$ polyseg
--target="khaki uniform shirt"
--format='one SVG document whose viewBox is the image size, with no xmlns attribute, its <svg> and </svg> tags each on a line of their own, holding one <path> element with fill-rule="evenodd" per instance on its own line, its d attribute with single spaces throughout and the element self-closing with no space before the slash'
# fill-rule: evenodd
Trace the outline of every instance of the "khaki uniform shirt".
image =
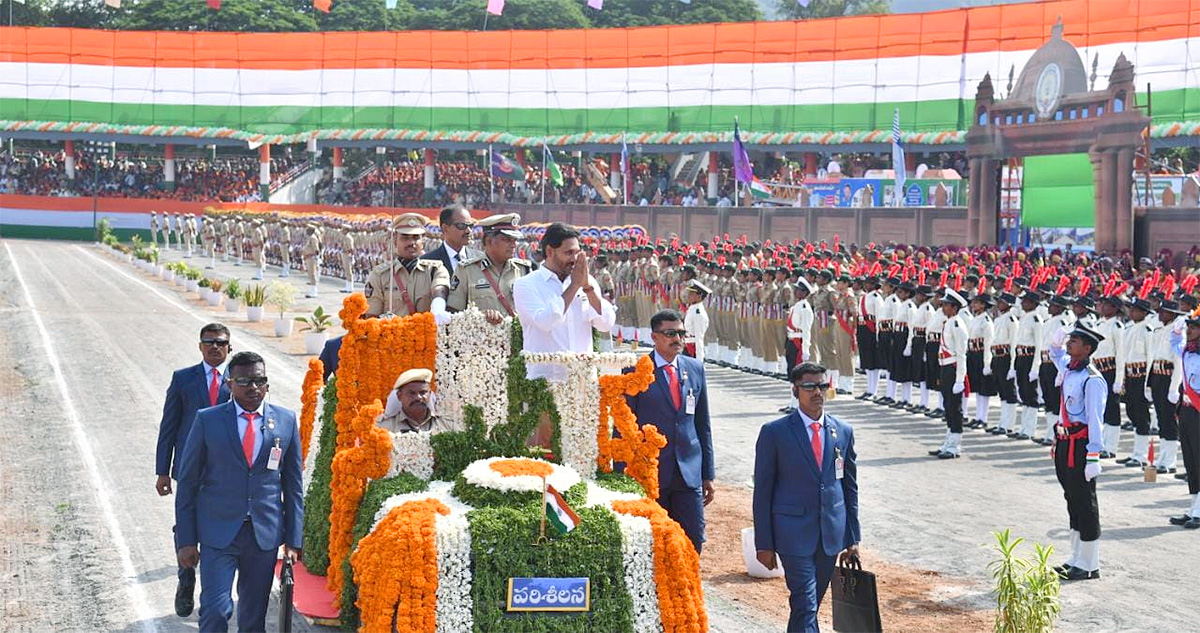
<svg viewBox="0 0 1200 633">
<path fill-rule="evenodd" d="M 391 433 L 425 432 L 438 433 L 449 431 L 461 431 L 462 429 L 448 420 L 432 415 L 420 423 L 409 420 L 402 410 L 393 416 L 381 417 L 375 424 Z"/>
<path fill-rule="evenodd" d="M 435 288 L 440 286 L 446 288 L 450 285 L 449 275 L 440 260 L 418 259 L 414 260 L 411 273 L 398 259 L 391 263 L 380 264 L 370 271 L 364 286 L 364 293 L 368 301 L 367 314 L 378 316 L 386 312 L 399 316 L 407 316 L 414 312 L 425 312 L 429 311 Z M 405 300 L 397 279 L 402 283 L 409 299 Z M 415 309 L 409 310 L 410 301 Z"/>
<path fill-rule="evenodd" d="M 508 309 L 513 307 L 513 283 L 533 270 L 533 264 L 528 260 L 517 258 L 510 258 L 499 273 L 485 254 L 462 260 L 452 276 L 447 306 L 450 310 L 461 311 L 474 304 L 479 310 L 495 310 L 505 315 L 516 316 Z M 510 307 L 505 308 L 483 270 L 488 270 Z"/>
</svg>

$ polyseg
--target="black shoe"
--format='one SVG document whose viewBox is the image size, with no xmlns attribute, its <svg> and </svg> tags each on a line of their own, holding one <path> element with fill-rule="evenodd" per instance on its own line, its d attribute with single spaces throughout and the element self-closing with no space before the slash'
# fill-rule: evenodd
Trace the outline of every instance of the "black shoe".
<svg viewBox="0 0 1200 633">
<path fill-rule="evenodd" d="M 860 395 L 855 397 L 856 400 L 868 400 L 872 398 L 872 395 L 868 393 L 865 392 Z"/>
<path fill-rule="evenodd" d="M 902 401 L 894 401 L 888 405 L 889 408 L 898 409 L 906 409 L 908 405 Z"/>
<path fill-rule="evenodd" d="M 1118 455 L 1115 453 L 1111 453 L 1107 451 L 1100 451 L 1100 459 L 1112 459 Z"/>
<path fill-rule="evenodd" d="M 1022 433 L 1018 433 L 1009 437 L 1013 439 L 1018 440 L 1022 440 L 1031 439 L 1029 435 Z"/>
<path fill-rule="evenodd" d="M 1200 518 L 1192 518 L 1182 526 L 1186 529 L 1200 529 Z"/>
<path fill-rule="evenodd" d="M 1181 480 L 1186 480 L 1187 476 L 1186 472 L 1184 473 L 1178 473 L 1174 475 L 1175 478 Z"/>
<path fill-rule="evenodd" d="M 943 409 L 939 408 L 934 410 L 927 414 L 928 417 L 935 418 L 943 418 L 945 413 Z"/>
<path fill-rule="evenodd" d="M 1053 567 L 1053 571 L 1057 574 L 1061 576 L 1067 573 L 1074 568 L 1071 564 L 1064 564 Z"/>
<path fill-rule="evenodd" d="M 1137 468 L 1143 468 L 1149 464 L 1145 463 L 1133 458 L 1124 463 L 1124 467 Z"/>
<path fill-rule="evenodd" d="M 1036 441 L 1041 445 L 1047 447 L 1053 446 L 1055 442 L 1051 439 L 1047 438 L 1043 438 Z"/>
<path fill-rule="evenodd" d="M 941 455 L 944 451 L 940 448 L 934 450 L 928 451 L 928 455 L 936 457 Z"/>
<path fill-rule="evenodd" d="M 875 401 L 876 404 L 885 405 L 889 405 L 895 402 L 895 400 L 891 398 L 884 396 L 885 397 L 877 398 Z"/>
<path fill-rule="evenodd" d="M 1132 456 L 1131 456 L 1115 460 L 1115 463 L 1120 464 L 1125 464 L 1132 460 Z"/>
<path fill-rule="evenodd" d="M 926 406 L 918 406 L 914 409 L 914 413 L 918 414 L 927 415 L 931 410 Z"/>
<path fill-rule="evenodd" d="M 1183 516 L 1172 517 L 1168 518 L 1171 525 L 1180 526 L 1184 526 L 1189 522 L 1195 520 L 1189 515 L 1181 515 Z"/>
<path fill-rule="evenodd" d="M 1000 427 L 995 427 L 985 432 L 994 435 L 1007 435 L 1007 430 Z"/>
<path fill-rule="evenodd" d="M 848 390 L 842 389 L 838 389 L 837 388 L 836 393 L 842 395 L 852 395 L 852 392 Z"/>
<path fill-rule="evenodd" d="M 1121 424 L 1121 429 L 1126 431 L 1130 431 L 1135 430 L 1135 426 L 1131 423 Z"/>
<path fill-rule="evenodd" d="M 1060 579 L 1068 581 L 1073 581 L 1099 579 L 1100 577 L 1100 570 L 1090 571 L 1086 571 L 1076 567 L 1072 567 L 1064 572 L 1060 572 Z"/>
<path fill-rule="evenodd" d="M 955 459 L 960 457 L 960 455 L 956 453 L 952 453 L 943 451 L 938 454 L 937 457 L 944 460 L 947 459 Z"/>
<path fill-rule="evenodd" d="M 193 612 L 194 606 L 195 569 L 188 569 L 184 571 L 184 578 L 180 580 L 175 596 L 174 605 L 177 616 L 181 617 L 187 617 Z"/>
<path fill-rule="evenodd" d="M 1175 474 L 1177 470 L 1176 468 L 1168 468 L 1164 466 L 1160 466 L 1156 468 L 1157 474 Z"/>
</svg>

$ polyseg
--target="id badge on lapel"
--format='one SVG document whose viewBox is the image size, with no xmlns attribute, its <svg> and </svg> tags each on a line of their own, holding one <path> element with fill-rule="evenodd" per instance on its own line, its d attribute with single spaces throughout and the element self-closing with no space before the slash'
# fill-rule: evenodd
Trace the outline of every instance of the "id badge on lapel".
<svg viewBox="0 0 1200 633">
<path fill-rule="evenodd" d="M 685 400 L 685 413 L 688 415 L 695 415 L 696 407 L 696 398 L 693 391 L 689 390 L 689 391 Z"/>
<path fill-rule="evenodd" d="M 835 459 L 835 473 L 836 479 L 840 480 L 844 478 L 844 460 L 841 456 L 839 451 L 838 455 Z"/>
<path fill-rule="evenodd" d="M 282 451 L 280 445 L 280 438 L 274 438 L 274 445 L 270 450 L 269 458 L 266 466 L 267 470 L 278 471 L 282 455 Z"/>
</svg>

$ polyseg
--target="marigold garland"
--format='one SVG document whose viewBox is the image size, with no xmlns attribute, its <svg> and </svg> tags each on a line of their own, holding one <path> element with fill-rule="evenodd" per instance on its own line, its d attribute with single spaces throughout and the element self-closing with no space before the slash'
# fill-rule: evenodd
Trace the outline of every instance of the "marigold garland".
<svg viewBox="0 0 1200 633">
<path fill-rule="evenodd" d="M 612 507 L 615 512 L 646 518 L 650 521 L 654 542 L 654 571 L 659 607 L 664 633 L 696 633 L 707 631 L 708 623 L 700 577 L 699 557 L 694 547 L 682 529 L 657 502 L 646 499 L 625 501 L 612 501 Z"/>
<path fill-rule="evenodd" d="M 652 425 L 639 425 L 626 400 L 626 396 L 632 396 L 646 391 L 654 380 L 654 364 L 650 356 L 643 356 L 638 361 L 633 371 L 628 373 L 603 375 L 599 377 L 600 399 L 600 411 L 597 434 L 599 448 L 598 465 L 601 472 L 611 472 L 613 461 L 626 463 L 625 473 L 640 483 L 649 499 L 658 499 L 658 465 L 660 452 L 668 440 Z M 621 437 L 612 437 L 612 428 L 616 429 Z"/>
<path fill-rule="evenodd" d="M 490 463 L 489 468 L 504 477 L 529 476 L 545 478 L 553 474 L 554 468 L 550 464 L 529 459 L 505 459 Z"/>
<path fill-rule="evenodd" d="M 396 614 L 394 630 L 417 633 L 436 633 L 437 590 L 439 582 L 435 519 L 438 514 L 447 515 L 451 510 L 438 499 L 429 498 L 407 502 L 391 510 L 372 532 L 361 540 L 350 561 L 359 592 L 356 604 L 361 612 L 360 631 L 392 631 L 392 613 Z"/>
<path fill-rule="evenodd" d="M 391 434 L 384 429 L 375 425 L 375 420 L 382 412 L 383 406 L 376 400 L 370 404 L 356 408 L 349 431 L 359 438 L 358 444 L 337 450 L 332 463 L 329 551 L 329 565 L 327 569 L 327 589 L 334 593 L 336 606 L 340 604 L 343 581 L 343 560 L 348 555 L 351 544 L 354 521 L 368 479 L 380 479 L 388 473 L 392 448 Z"/>
<path fill-rule="evenodd" d="M 324 386 L 323 374 L 324 370 L 323 363 L 319 358 L 310 358 L 307 371 L 302 386 L 300 421 L 300 434 L 302 454 L 302 460 L 306 461 L 315 422 L 317 403 L 320 393 Z"/>
</svg>

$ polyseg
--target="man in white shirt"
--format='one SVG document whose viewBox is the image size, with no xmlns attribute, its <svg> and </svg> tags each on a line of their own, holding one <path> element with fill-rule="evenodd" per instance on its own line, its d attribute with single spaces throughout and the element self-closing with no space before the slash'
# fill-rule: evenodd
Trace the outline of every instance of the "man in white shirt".
<svg viewBox="0 0 1200 633">
<path fill-rule="evenodd" d="M 578 230 L 566 224 L 556 223 L 548 226 L 541 242 L 541 249 L 544 259 L 542 267 L 513 283 L 514 307 L 523 330 L 523 350 L 527 352 L 557 353 L 562 352 L 592 352 L 592 329 L 608 333 L 615 324 L 616 308 L 602 297 L 598 283 L 588 273 L 588 257 L 580 246 Z M 527 363 L 527 378 L 534 379 L 543 377 L 553 380 L 565 380 L 565 370 L 560 366 L 544 363 Z"/>
</svg>

